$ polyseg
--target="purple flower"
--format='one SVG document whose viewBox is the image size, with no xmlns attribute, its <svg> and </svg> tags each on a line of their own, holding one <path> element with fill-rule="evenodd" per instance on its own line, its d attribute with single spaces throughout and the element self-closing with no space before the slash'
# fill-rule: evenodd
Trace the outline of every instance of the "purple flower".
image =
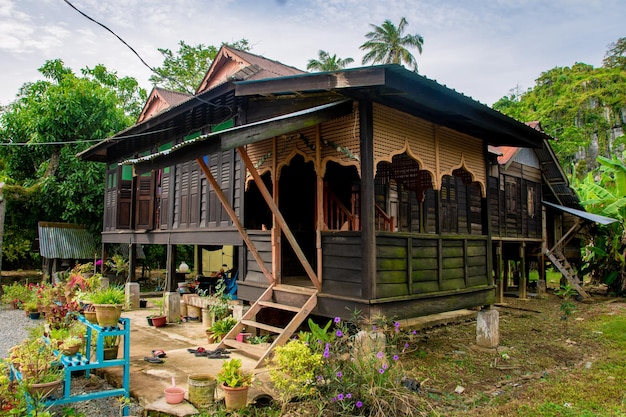
<svg viewBox="0 0 626 417">
<path fill-rule="evenodd" d="M 376 331 L 377 330 L 377 326 L 375 325 L 373 325 L 372 328 L 373 331 Z"/>
<path fill-rule="evenodd" d="M 334 396 L 332 399 L 332 402 L 336 402 L 337 400 L 336 396 L 335 398 Z"/>
<path fill-rule="evenodd" d="M 341 330 L 337 330 L 336 333 L 336 337 L 337 337 L 341 338 L 343 335 L 342 331 Z"/>
<path fill-rule="evenodd" d="M 382 368 L 386 370 L 388 368 L 388 364 L 384 363 L 382 366 Z"/>
<path fill-rule="evenodd" d="M 378 359 L 382 359 L 384 357 L 384 353 L 381 351 L 379 351 L 376 356 L 377 356 Z"/>
<path fill-rule="evenodd" d="M 397 354 L 393 356 L 393 360 L 396 361 L 400 358 L 399 357 Z"/>
<path fill-rule="evenodd" d="M 330 343 L 327 342 L 325 345 L 325 349 L 328 350 L 329 350 L 330 346 L 331 346 Z"/>
<path fill-rule="evenodd" d="M 395 328 L 399 328 L 400 326 L 400 322 L 396 321 L 394 324 Z"/>
<path fill-rule="evenodd" d="M 337 400 L 339 400 L 340 401 L 344 399 L 344 394 L 340 393 L 339 395 L 338 393 Z"/>
<path fill-rule="evenodd" d="M 324 359 L 325 358 L 328 358 L 329 356 L 329 351 L 327 350 L 325 350 L 323 354 Z"/>
<path fill-rule="evenodd" d="M 345 397 L 345 398 L 349 399 L 352 398 L 352 394 L 351 393 L 347 393 Z"/>
<path fill-rule="evenodd" d="M 385 371 L 382 367 L 380 370 L 379 368 L 379 373 L 382 374 L 384 374 Z"/>
<path fill-rule="evenodd" d="M 335 317 L 334 319 L 334 323 L 336 324 L 340 323 L 341 320 L 340 317 Z"/>
<path fill-rule="evenodd" d="M 355 405 L 356 405 L 357 408 L 361 408 L 363 405 L 362 401 L 357 401 Z"/>
<path fill-rule="evenodd" d="M 342 378 L 343 375 L 341 371 L 340 371 L 339 372 L 338 371 L 336 375 L 338 378 Z"/>
<path fill-rule="evenodd" d="M 409 343 L 405 343 L 404 347 L 405 349 L 409 348 Z"/>
<path fill-rule="evenodd" d="M 417 333 L 416 329 L 415 331 L 414 329 L 412 332 L 413 335 L 416 335 Z"/>
</svg>

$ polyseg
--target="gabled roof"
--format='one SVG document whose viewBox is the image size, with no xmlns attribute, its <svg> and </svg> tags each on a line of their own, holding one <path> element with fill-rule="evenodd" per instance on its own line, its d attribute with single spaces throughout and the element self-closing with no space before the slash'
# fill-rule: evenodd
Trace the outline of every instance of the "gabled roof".
<svg viewBox="0 0 626 417">
<path fill-rule="evenodd" d="M 138 118 L 136 123 L 140 123 L 145 120 L 183 102 L 187 100 L 192 96 L 188 94 L 169 90 L 155 86 L 152 90 L 145 104 L 143 109 Z"/>
<path fill-rule="evenodd" d="M 230 80 L 255 80 L 295 75 L 306 73 L 298 69 L 264 57 L 223 45 L 216 56 L 196 92 L 198 94 Z"/>
</svg>

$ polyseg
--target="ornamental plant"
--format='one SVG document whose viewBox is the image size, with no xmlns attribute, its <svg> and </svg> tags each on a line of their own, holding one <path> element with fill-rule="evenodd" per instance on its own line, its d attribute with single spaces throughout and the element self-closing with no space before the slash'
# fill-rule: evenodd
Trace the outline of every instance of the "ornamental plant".
<svg viewBox="0 0 626 417">
<path fill-rule="evenodd" d="M 405 374 L 400 361 L 401 357 L 408 352 L 410 339 L 416 332 L 406 332 L 402 330 L 399 322 L 380 318 L 373 324 L 364 323 L 358 319 L 358 312 L 354 312 L 351 320 L 345 321 L 338 317 L 323 327 L 310 323 L 311 333 L 300 333 L 299 338 L 302 342 L 307 343 L 313 354 L 322 354 L 322 364 L 315 378 L 315 387 L 321 401 L 325 401 L 324 411 L 334 415 L 372 415 L 377 416 L 400 415 L 421 415 L 419 398 L 402 386 L 402 379 Z M 292 373 L 286 373 L 283 378 L 296 380 L 299 376 Z M 359 329 L 364 325 L 370 330 L 366 331 Z M 284 385 L 289 386 L 289 382 L 285 381 Z"/>
<path fill-rule="evenodd" d="M 4 303 L 8 304 L 15 303 L 16 307 L 20 308 L 22 304 L 30 299 L 31 294 L 27 286 L 17 282 L 11 284 L 7 284 L 2 286 L 3 294 L 0 300 Z"/>
<path fill-rule="evenodd" d="M 315 395 L 318 391 L 316 384 L 316 377 L 320 374 L 323 363 L 321 353 L 314 353 L 309 346 L 300 340 L 295 339 L 282 346 L 277 346 L 271 364 L 277 367 L 270 371 L 270 379 L 277 391 L 284 410 L 285 405 L 295 398 L 300 399 Z"/>
<path fill-rule="evenodd" d="M 94 304 L 125 304 L 125 292 L 124 287 L 117 285 L 110 285 L 107 287 L 98 289 L 92 293 L 89 297 L 90 301 Z"/>
</svg>

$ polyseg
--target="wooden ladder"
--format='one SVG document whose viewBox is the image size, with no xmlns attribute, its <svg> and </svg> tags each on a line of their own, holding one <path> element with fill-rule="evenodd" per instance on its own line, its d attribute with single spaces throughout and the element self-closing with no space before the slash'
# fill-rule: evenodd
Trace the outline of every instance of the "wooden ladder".
<svg viewBox="0 0 626 417">
<path fill-rule="evenodd" d="M 258 359 L 255 368 L 263 367 L 275 347 L 285 344 L 311 312 L 317 303 L 317 290 L 310 288 L 277 284 L 272 284 L 244 314 L 241 319 L 221 341 L 217 348 L 234 348 L 239 350 L 243 353 Z M 275 335 L 273 342 L 267 347 L 237 341 L 235 336 L 249 328 L 253 328 L 265 330 Z M 295 314 L 284 328 L 256 321 L 256 316 L 263 309 L 271 309 L 290 312 Z"/>
<path fill-rule="evenodd" d="M 567 280 L 574 289 L 584 298 L 590 298 L 589 294 L 582 288 L 580 280 L 575 270 L 574 270 L 561 250 L 554 248 L 547 252 L 547 256 L 553 264 L 562 274 Z"/>
</svg>

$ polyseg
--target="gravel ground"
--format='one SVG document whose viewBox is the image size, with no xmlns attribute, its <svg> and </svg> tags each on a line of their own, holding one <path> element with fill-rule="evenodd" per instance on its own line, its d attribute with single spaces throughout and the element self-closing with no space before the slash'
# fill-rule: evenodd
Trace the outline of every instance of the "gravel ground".
<svg viewBox="0 0 626 417">
<path fill-rule="evenodd" d="M 42 321 L 34 321 L 25 316 L 24 311 L 7 309 L 5 305 L 0 305 L 0 358 L 7 357 L 9 349 L 27 337 L 29 328 L 42 323 Z M 76 413 L 69 415 L 92 417 L 114 417 L 119 415 L 119 403 L 117 397 L 109 397 L 95 400 L 84 401 L 66 405 L 53 407 L 49 410 L 56 416 L 65 416 L 69 414 L 69 409 L 74 409 Z M 112 388 L 109 384 L 101 378 L 92 374 L 90 378 L 78 377 L 72 379 L 72 395 L 81 393 Z M 130 405 L 130 415 L 142 415 L 144 409 L 133 399 Z"/>
</svg>

